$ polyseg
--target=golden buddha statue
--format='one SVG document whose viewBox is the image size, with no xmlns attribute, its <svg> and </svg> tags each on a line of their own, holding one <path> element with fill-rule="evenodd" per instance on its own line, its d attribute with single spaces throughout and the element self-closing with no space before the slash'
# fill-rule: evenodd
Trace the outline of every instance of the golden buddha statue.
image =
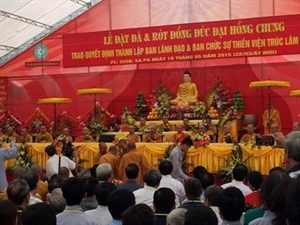
<svg viewBox="0 0 300 225">
<path fill-rule="evenodd" d="M 169 102 L 172 104 L 175 105 L 195 105 L 198 100 L 198 92 L 197 87 L 195 83 L 191 82 L 191 74 L 189 71 L 185 71 L 183 74 L 184 83 L 181 83 L 178 88 L 177 97 Z"/>
</svg>

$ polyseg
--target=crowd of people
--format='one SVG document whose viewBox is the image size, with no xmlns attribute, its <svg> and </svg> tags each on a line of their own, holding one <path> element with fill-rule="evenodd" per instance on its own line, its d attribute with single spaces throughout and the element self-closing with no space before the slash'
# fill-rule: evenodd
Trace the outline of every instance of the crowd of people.
<svg viewBox="0 0 300 225">
<path fill-rule="evenodd" d="M 258 225 L 262 224 L 287 225 L 300 225 L 300 131 L 292 131 L 287 138 L 281 133 L 274 133 L 275 141 L 285 146 L 285 154 L 288 170 L 278 167 L 273 168 L 266 177 L 258 171 L 251 171 L 243 164 L 235 165 L 232 172 L 232 181 L 221 186 L 217 185 L 215 176 L 199 165 L 194 168 L 192 174 L 185 174 L 182 169 L 182 154 L 194 144 L 189 136 L 185 137 L 172 151 L 169 159 L 161 161 L 157 167 L 150 165 L 144 155 L 136 150 L 135 142 L 121 142 L 107 149 L 105 143 L 99 143 L 100 153 L 99 163 L 89 169 L 90 177 L 82 179 L 72 172 L 76 165 L 76 157 L 70 158 L 57 155 L 55 145 L 48 145 L 45 150 L 49 157 L 46 168 L 46 175 L 42 176 L 42 169 L 40 165 L 34 164 L 29 171 L 21 167 L 16 167 L 13 172 L 14 180 L 9 183 L 1 183 L 0 217 L 1 225 L 14 225 L 18 224 L 29 225 L 41 224 L 48 225 L 65 225 L 69 224 L 88 225 L 141 225 L 192 225 L 196 224 L 223 225 Z M 10 149 L 0 149 L 1 157 L 3 152 L 7 153 L 3 158 L 14 157 L 18 152 L 14 138 L 10 137 Z M 1 174 L 1 182 L 5 175 Z"/>
</svg>

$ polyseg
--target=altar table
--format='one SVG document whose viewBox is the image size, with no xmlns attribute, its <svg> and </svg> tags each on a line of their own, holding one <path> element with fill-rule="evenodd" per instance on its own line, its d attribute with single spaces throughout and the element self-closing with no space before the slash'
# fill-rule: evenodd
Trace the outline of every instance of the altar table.
<svg viewBox="0 0 300 225">
<path fill-rule="evenodd" d="M 190 165 L 189 172 L 196 166 L 201 165 L 207 168 L 209 172 L 215 173 L 225 165 L 227 160 L 230 160 L 232 144 L 219 144 L 211 144 L 205 147 L 196 148 L 192 147 L 188 150 L 186 161 Z M 249 146 L 245 146 L 241 144 L 244 160 L 247 159 L 245 164 L 250 166 L 254 170 L 260 171 L 262 174 L 267 175 L 270 169 L 276 166 L 280 166 L 284 160 L 284 149 L 264 146 L 260 149 L 256 148 L 253 149 Z M 159 160 L 163 158 L 165 151 L 169 146 L 173 146 L 173 143 L 136 143 L 137 150 L 143 153 L 151 165 L 152 164 L 158 164 Z M 90 167 L 95 163 L 93 158 L 98 151 L 98 143 L 73 143 L 78 152 L 79 158 L 87 160 L 83 165 L 84 168 Z M 49 143 L 27 143 L 28 151 L 33 162 L 40 164 L 44 169 L 48 158 L 48 157 L 44 150 Z M 12 166 L 15 160 L 13 159 L 6 162 L 6 167 Z M 112 145 L 112 143 L 107 143 L 108 147 Z"/>
</svg>

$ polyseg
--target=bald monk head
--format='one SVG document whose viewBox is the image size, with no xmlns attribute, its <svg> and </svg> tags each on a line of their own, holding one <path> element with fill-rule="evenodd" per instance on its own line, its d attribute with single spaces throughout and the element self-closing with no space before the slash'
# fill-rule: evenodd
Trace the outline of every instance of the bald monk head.
<svg viewBox="0 0 300 225">
<path fill-rule="evenodd" d="M 272 124 L 270 128 L 270 133 L 273 134 L 279 131 L 279 125 L 277 124 Z"/>
<path fill-rule="evenodd" d="M 131 150 L 135 150 L 136 148 L 136 146 L 134 142 L 129 142 L 127 145 L 129 152 Z"/>
<path fill-rule="evenodd" d="M 300 131 L 300 122 L 295 122 L 293 125 L 293 131 Z"/>
</svg>

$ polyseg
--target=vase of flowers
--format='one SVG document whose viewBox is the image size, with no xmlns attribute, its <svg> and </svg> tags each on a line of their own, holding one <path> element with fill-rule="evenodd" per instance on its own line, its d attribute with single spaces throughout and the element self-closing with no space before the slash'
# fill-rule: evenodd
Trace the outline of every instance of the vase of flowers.
<svg viewBox="0 0 300 225">
<path fill-rule="evenodd" d="M 193 141 L 195 148 L 201 147 L 205 147 L 210 144 L 209 138 L 205 134 L 201 132 L 202 133 L 198 133 L 191 138 Z"/>
</svg>

